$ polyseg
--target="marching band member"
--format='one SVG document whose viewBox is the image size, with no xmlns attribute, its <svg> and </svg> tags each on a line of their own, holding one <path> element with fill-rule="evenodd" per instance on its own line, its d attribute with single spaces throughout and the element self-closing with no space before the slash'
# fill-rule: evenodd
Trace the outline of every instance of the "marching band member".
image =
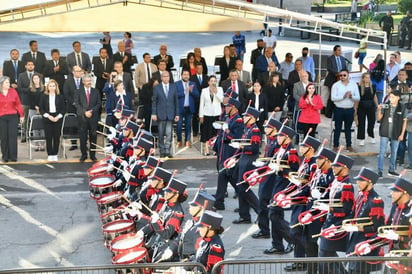
<svg viewBox="0 0 412 274">
<path fill-rule="evenodd" d="M 319 257 L 338 257 L 337 251 L 346 252 L 348 234 L 345 232 L 335 235 L 334 230 L 341 226 L 344 219 L 352 218 L 354 203 L 354 193 L 353 186 L 350 181 L 349 173 L 354 161 L 353 159 L 345 155 L 339 154 L 332 165 L 335 178 L 330 187 L 327 198 L 331 201 L 339 200 L 342 204 L 342 207 L 329 207 L 329 205 L 325 203 L 320 203 L 317 209 L 324 211 L 328 211 L 325 222 L 322 227 L 319 246 Z M 319 274 L 334 273 L 345 273 L 344 267 L 341 263 L 335 262 L 331 264 L 325 263 L 320 263 L 319 268 Z M 327 236 L 324 231 L 330 232 Z"/>
<path fill-rule="evenodd" d="M 126 108 L 123 108 L 120 113 L 119 116 L 119 120 L 115 127 L 109 127 L 108 131 L 109 133 L 107 137 L 107 139 L 111 145 L 105 148 L 105 152 L 110 152 L 117 153 L 120 149 L 122 146 L 122 142 L 124 137 L 122 132 L 121 129 L 126 126 L 126 124 L 129 120 L 130 118 L 134 116 L 134 111 L 130 110 Z"/>
<path fill-rule="evenodd" d="M 250 145 L 243 146 L 236 142 L 230 145 L 240 150 L 241 154 L 238 164 L 238 182 L 242 181 L 243 175 L 244 173 L 253 169 L 253 163 L 259 155 L 259 151 L 261 143 L 261 133 L 256 123 L 257 119 L 259 118 L 260 112 L 256 108 L 249 106 L 243 116 L 243 120 L 245 127 L 245 132 L 240 139 L 249 140 Z M 258 198 L 250 188 L 248 183 L 243 183 L 239 185 L 239 218 L 233 221 L 234 224 L 251 224 L 250 208 L 254 209 L 258 215 Z"/>
<path fill-rule="evenodd" d="M 215 198 L 204 190 L 199 189 L 194 198 L 189 204 L 189 212 L 192 217 L 190 220 L 187 220 L 180 234 L 178 239 L 179 251 L 179 257 L 183 260 L 187 260 L 192 261 L 199 247 L 202 238 L 199 233 L 198 228 L 196 225 L 205 210 L 210 210 L 214 207 Z"/>
<path fill-rule="evenodd" d="M 216 194 L 215 195 L 216 200 L 215 205 L 216 210 L 224 210 L 225 208 L 224 202 L 225 194 L 227 190 L 227 183 L 230 182 L 233 187 L 237 190 L 237 168 L 225 168 L 224 163 L 227 159 L 234 156 L 237 150 L 229 145 L 232 139 L 238 139 L 242 137 L 243 131 L 243 121 L 239 114 L 239 110 L 241 107 L 241 103 L 233 98 L 229 98 L 228 102 L 225 106 L 225 111 L 228 116 L 227 121 L 227 128 L 223 129 L 222 138 L 219 153 L 218 151 L 219 165 L 219 170 Z"/>
<path fill-rule="evenodd" d="M 277 142 L 279 146 L 275 152 L 273 157 L 274 163 L 270 163 L 274 166 L 270 168 L 277 169 L 277 174 L 273 182 L 274 186 L 271 196 L 273 197 L 285 190 L 289 183 L 288 175 L 290 171 L 297 171 L 299 167 L 299 160 L 296 149 L 294 149 L 292 141 L 296 133 L 291 127 L 283 126 L 280 131 L 276 134 Z M 269 213 L 269 218 L 271 222 L 271 227 L 272 247 L 264 250 L 263 254 L 286 254 L 293 251 L 293 242 L 289 232 L 290 231 L 289 224 L 284 218 L 284 208 L 277 206 L 270 206 Z M 288 246 L 285 248 L 283 244 L 283 238 L 288 242 Z M 281 163 L 285 163 L 288 167 L 282 167 Z"/>
<path fill-rule="evenodd" d="M 349 240 L 347 251 L 352 252 L 358 243 L 375 237 L 379 226 L 383 225 L 385 221 L 384 207 L 384 203 L 382 199 L 374 189 L 374 185 L 379 178 L 378 173 L 368 168 L 363 167 L 355 178 L 356 182 L 358 186 L 359 192 L 354 211 L 354 221 L 359 223 L 357 225 L 347 224 L 342 226 L 343 229 L 348 232 L 353 232 Z M 349 262 L 349 273 L 354 274 L 358 274 L 363 273 L 367 274 L 371 272 L 380 270 L 382 266 L 380 263 L 372 262 L 353 262 Z M 367 255 L 370 256 L 379 256 L 379 250 L 377 249 Z M 361 224 L 363 223 L 368 223 L 363 226 Z M 361 218 L 357 222 L 357 218 Z"/>
<path fill-rule="evenodd" d="M 253 234 L 252 238 L 256 239 L 263 238 L 270 238 L 269 217 L 269 210 L 268 206 L 270 202 L 272 192 L 273 192 L 275 174 L 274 173 L 271 175 L 266 177 L 259 185 L 258 198 L 259 196 L 259 208 L 258 223 L 259 231 Z M 267 137 L 267 143 L 265 149 L 265 153 L 264 157 L 273 157 L 275 150 L 279 147 L 275 137 L 277 133 L 281 128 L 283 124 L 272 116 L 271 116 L 268 121 L 266 125 L 264 125 L 264 130 Z"/>
<path fill-rule="evenodd" d="M 316 169 L 316 161 L 315 154 L 321 143 L 319 140 L 313 137 L 308 134 L 299 146 L 299 153 L 303 156 L 303 160 L 297 172 L 299 178 L 304 180 L 309 181 Z M 305 245 L 306 241 L 305 239 L 304 230 L 302 226 L 299 226 L 291 228 L 290 233 L 293 239 L 295 244 L 294 251 L 294 257 L 297 258 L 301 257 L 305 257 Z M 297 204 L 291 206 L 292 210 L 290 223 L 295 224 L 299 222 L 298 218 L 300 213 L 306 210 L 307 206 L 306 204 Z M 298 186 L 300 190 L 293 197 L 309 197 L 310 193 L 310 188 L 309 184 L 303 185 L 305 186 L 299 185 Z M 285 271 L 306 270 L 307 266 L 306 264 L 292 263 L 285 266 Z M 291 182 L 292 185 L 295 182 Z"/>
<path fill-rule="evenodd" d="M 322 211 L 312 208 L 315 201 L 322 198 L 327 188 L 328 190 L 334 179 L 333 170 L 331 165 L 336 157 L 336 153 L 328 148 L 323 147 L 316 157 L 316 163 L 317 169 L 309 182 L 310 186 L 310 195 L 311 199 L 308 203 L 307 208 L 312 213 L 309 218 L 313 218 L 313 215 L 319 214 L 321 217 L 311 220 L 309 224 L 307 224 L 305 229 L 306 239 L 305 249 L 307 257 L 317 257 L 319 249 L 317 242 L 312 236 L 320 233 L 325 217 L 321 215 L 326 215 Z M 317 263 L 308 268 L 308 274 L 317 273 Z M 304 219 L 305 213 L 302 213 Z"/>
<path fill-rule="evenodd" d="M 212 269 L 214 265 L 224 259 L 225 251 L 222 240 L 219 235 L 223 233 L 224 229 L 221 225 L 223 217 L 218 213 L 207 210 L 202 214 L 198 224 L 199 230 L 199 234 L 203 239 L 200 244 L 200 246 L 196 253 L 196 262 L 199 262 L 204 265 L 208 274 L 212 273 Z"/>
</svg>

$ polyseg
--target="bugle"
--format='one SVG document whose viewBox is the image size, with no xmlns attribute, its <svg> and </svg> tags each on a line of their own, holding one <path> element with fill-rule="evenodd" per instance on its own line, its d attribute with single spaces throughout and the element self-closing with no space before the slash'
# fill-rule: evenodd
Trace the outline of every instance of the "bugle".
<svg viewBox="0 0 412 274">
<path fill-rule="evenodd" d="M 359 218 L 349 219 L 343 220 L 342 225 L 340 226 L 336 226 L 330 227 L 324 230 L 320 233 L 312 236 L 314 239 L 316 235 L 317 236 L 322 236 L 326 238 L 330 238 L 336 236 L 343 235 L 348 232 L 345 230 L 345 226 L 351 226 L 362 227 L 370 225 L 374 224 L 373 223 L 373 221 L 369 218 L 371 217 L 362 217 L 364 218 Z"/>
<path fill-rule="evenodd" d="M 400 236 L 409 236 L 410 232 L 409 229 L 409 225 L 389 225 L 385 226 L 381 226 L 378 228 L 377 235 L 380 237 L 384 238 L 388 237 L 386 235 L 389 231 L 393 231 L 394 232 Z"/>
<path fill-rule="evenodd" d="M 330 207 L 342 207 L 343 205 L 343 204 L 340 199 L 317 199 L 319 200 L 315 200 L 314 203 L 313 207 L 315 207 L 322 203 L 326 204 Z"/>
<path fill-rule="evenodd" d="M 217 136 L 213 136 L 215 137 L 210 138 L 207 142 L 209 146 L 210 147 L 214 147 L 215 144 L 217 140 Z"/>
<path fill-rule="evenodd" d="M 244 184 L 242 183 L 247 183 L 250 185 L 255 185 L 261 182 L 264 178 L 265 177 L 274 173 L 274 171 L 267 166 L 265 166 L 245 172 L 242 177 L 243 177 L 243 181 L 240 182 L 236 185 Z"/>
<path fill-rule="evenodd" d="M 237 153 L 230 157 L 225 160 L 223 164 L 223 168 L 218 171 L 220 172 L 224 170 L 229 169 L 235 167 L 239 160 L 241 155 L 241 153 Z"/>
<path fill-rule="evenodd" d="M 251 144 L 251 139 L 233 139 L 232 138 L 231 143 L 238 143 L 240 147 L 241 146 L 250 146 Z"/>
<path fill-rule="evenodd" d="M 295 224 L 290 227 L 293 228 L 297 227 L 301 225 L 303 226 L 311 223 L 316 220 L 321 218 L 327 215 L 328 211 L 324 211 L 317 209 L 311 209 L 300 213 L 298 217 L 298 223 Z"/>
<path fill-rule="evenodd" d="M 356 226 L 358 227 L 362 227 L 366 226 L 373 225 L 373 222 L 370 217 L 364 217 L 360 218 L 346 219 L 342 221 L 342 227 L 346 225 Z"/>
<path fill-rule="evenodd" d="M 298 186 L 300 186 L 308 183 L 308 179 L 302 178 L 298 172 L 289 172 L 289 173 L 288 177 L 290 182 Z"/>
<path fill-rule="evenodd" d="M 389 268 L 396 270 L 398 274 L 405 273 L 412 273 L 412 267 L 410 263 L 410 259 L 405 259 L 411 256 L 411 250 L 391 250 L 388 255 L 384 257 L 402 257 L 406 258 L 402 260 L 386 261 L 385 260 L 385 265 Z"/>
<path fill-rule="evenodd" d="M 342 226 L 335 226 L 333 225 L 323 230 L 318 234 L 312 235 L 312 238 L 316 238 L 320 236 L 321 236 L 330 240 L 337 240 L 340 239 L 346 235 L 347 233 L 345 230 L 340 227 Z M 337 238 L 333 239 L 333 237 L 335 237 Z"/>
<path fill-rule="evenodd" d="M 290 197 L 286 196 L 276 201 L 275 201 L 271 204 L 267 206 L 269 207 L 273 207 L 277 206 L 283 208 L 290 208 L 291 205 L 306 205 L 308 202 L 308 197 L 304 196 Z"/>
<path fill-rule="evenodd" d="M 357 243 L 355 246 L 354 251 L 346 255 L 349 256 L 355 256 L 353 255 L 362 256 L 367 255 L 376 249 L 387 244 L 388 242 L 389 241 L 383 238 L 377 237 L 372 239 L 371 239 Z"/>
</svg>

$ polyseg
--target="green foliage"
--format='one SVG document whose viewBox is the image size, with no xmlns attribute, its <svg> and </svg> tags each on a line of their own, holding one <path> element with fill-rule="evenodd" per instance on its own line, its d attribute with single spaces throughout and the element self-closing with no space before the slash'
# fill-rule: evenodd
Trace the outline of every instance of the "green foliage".
<svg viewBox="0 0 412 274">
<path fill-rule="evenodd" d="M 412 10 L 412 0 L 400 0 L 398 6 L 399 11 L 403 13 L 406 13 L 407 10 Z"/>
<path fill-rule="evenodd" d="M 361 17 L 360 18 L 359 23 L 363 28 L 367 22 L 368 23 L 374 22 L 374 17 L 373 13 L 368 11 L 369 12 L 366 12 L 362 13 Z"/>
</svg>

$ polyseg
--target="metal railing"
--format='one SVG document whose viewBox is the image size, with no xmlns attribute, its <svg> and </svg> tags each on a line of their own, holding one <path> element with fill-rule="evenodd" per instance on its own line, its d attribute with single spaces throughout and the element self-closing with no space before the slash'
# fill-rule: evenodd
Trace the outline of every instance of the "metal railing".
<svg viewBox="0 0 412 274">
<path fill-rule="evenodd" d="M 175 263 L 144 263 L 125 265 L 116 265 L 94 266 L 68 267 L 41 268 L 25 269 L 18 269 L 0 270 L 0 274 L 34 273 L 38 274 L 43 273 L 58 273 L 93 274 L 106 274 L 120 273 L 124 274 L 129 273 L 150 273 L 158 271 L 169 271 L 170 273 L 183 274 L 187 273 L 188 270 L 193 271 L 196 273 L 207 273 L 205 268 L 202 264 L 198 263 L 184 263 L 177 262 Z"/>
<path fill-rule="evenodd" d="M 262 274 L 285 273 L 287 265 L 294 263 L 297 268 L 292 271 L 298 271 L 298 273 L 322 273 L 346 273 L 349 264 L 352 266 L 356 265 L 358 273 L 370 273 L 367 271 L 374 271 L 373 274 L 385 273 L 384 269 L 388 267 L 386 264 L 390 265 L 393 270 L 395 268 L 399 273 L 411 273 L 412 269 L 412 257 L 352 257 L 346 258 L 342 257 L 324 258 L 311 258 L 283 258 L 268 260 L 224 260 L 216 264 L 212 270 L 212 274 Z M 403 269 L 396 269 L 398 267 Z"/>
</svg>

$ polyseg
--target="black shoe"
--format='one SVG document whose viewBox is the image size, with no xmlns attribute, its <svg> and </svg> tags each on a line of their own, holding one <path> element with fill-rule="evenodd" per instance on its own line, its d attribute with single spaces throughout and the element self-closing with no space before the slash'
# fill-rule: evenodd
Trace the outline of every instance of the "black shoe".
<svg viewBox="0 0 412 274">
<path fill-rule="evenodd" d="M 234 224 L 251 224 L 251 220 L 249 219 L 248 219 L 241 218 L 237 219 L 231 222 Z"/>
<path fill-rule="evenodd" d="M 90 159 L 95 162 L 97 161 L 97 158 L 94 156 L 90 156 Z"/>
<path fill-rule="evenodd" d="M 271 248 L 267 249 L 266 249 L 262 252 L 265 254 L 269 255 L 274 254 L 278 254 L 280 255 L 285 254 L 284 251 L 285 250 L 278 249 L 274 247 Z"/>
<path fill-rule="evenodd" d="M 234 211 L 236 213 L 240 212 L 239 211 L 239 208 L 235 208 Z"/>
<path fill-rule="evenodd" d="M 26 138 L 24 136 L 21 140 L 21 143 L 26 143 Z"/>
<path fill-rule="evenodd" d="M 291 263 L 293 264 L 289 264 L 284 267 L 284 270 L 287 271 L 305 271 L 307 269 L 307 265 L 303 263 Z"/>
<path fill-rule="evenodd" d="M 82 157 L 81 155 L 80 162 L 84 162 L 87 158 L 87 156 L 83 155 Z"/>
<path fill-rule="evenodd" d="M 294 244 L 289 243 L 286 248 L 284 252 L 286 254 L 291 253 L 294 249 Z"/>
<path fill-rule="evenodd" d="M 258 232 L 257 232 L 253 234 L 252 235 L 251 237 L 255 239 L 266 239 L 270 238 L 270 235 L 268 234 L 263 233 L 260 231 Z"/>
<path fill-rule="evenodd" d="M 236 192 L 235 195 L 234 194 L 233 199 L 237 199 L 238 198 L 238 194 Z"/>
<path fill-rule="evenodd" d="M 170 154 L 166 156 L 169 158 L 173 158 L 173 156 L 174 155 Z"/>
<path fill-rule="evenodd" d="M 224 197 L 227 198 L 228 198 L 228 192 L 225 192 L 225 193 Z"/>
<path fill-rule="evenodd" d="M 78 149 L 78 147 L 76 146 L 71 146 L 69 149 L 69 151 L 72 151 Z"/>
</svg>

